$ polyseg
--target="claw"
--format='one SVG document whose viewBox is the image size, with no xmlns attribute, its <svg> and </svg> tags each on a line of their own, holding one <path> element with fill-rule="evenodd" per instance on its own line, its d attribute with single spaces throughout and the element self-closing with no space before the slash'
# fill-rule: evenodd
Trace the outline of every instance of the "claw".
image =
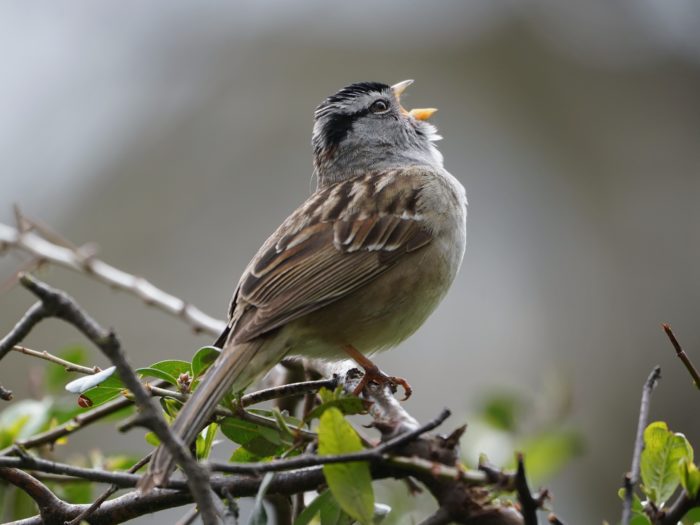
<svg viewBox="0 0 700 525">
<path fill-rule="evenodd" d="M 412 388 L 406 379 L 400 377 L 387 375 L 382 372 L 376 367 L 365 369 L 364 375 L 353 392 L 354 395 L 358 395 L 362 393 L 370 382 L 373 382 L 380 385 L 390 385 L 392 392 L 396 392 L 398 386 L 401 386 L 404 392 L 404 397 L 400 400 L 403 401 L 409 399 L 412 394 Z"/>
</svg>

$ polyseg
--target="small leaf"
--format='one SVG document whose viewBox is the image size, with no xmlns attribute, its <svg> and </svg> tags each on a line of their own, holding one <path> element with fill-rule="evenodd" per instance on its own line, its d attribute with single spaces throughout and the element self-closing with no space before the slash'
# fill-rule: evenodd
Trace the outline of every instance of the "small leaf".
<svg viewBox="0 0 700 525">
<path fill-rule="evenodd" d="M 71 393 L 82 393 L 104 382 L 114 374 L 116 367 L 112 366 L 101 371 L 95 374 L 84 376 L 72 381 L 65 385 L 65 390 Z"/>
<path fill-rule="evenodd" d="M 650 520 L 646 515 L 641 514 L 637 514 L 632 517 L 630 521 L 630 525 L 652 525 L 651 521 Z"/>
<path fill-rule="evenodd" d="M 581 454 L 583 450 L 583 444 L 581 436 L 577 432 L 562 430 L 552 430 L 529 439 L 518 448 L 524 453 L 526 470 L 529 478 L 533 483 L 538 484 L 543 482 L 557 473 L 574 457 Z"/>
<path fill-rule="evenodd" d="M 518 412 L 522 409 L 522 402 L 520 398 L 514 395 L 507 393 L 497 393 L 486 399 L 482 408 L 482 417 L 487 423 L 496 428 L 508 432 L 515 432 L 517 429 Z M 530 473 L 528 467 L 528 475 Z"/>
<path fill-rule="evenodd" d="M 320 418 L 321 414 L 329 408 L 333 407 L 339 409 L 344 415 L 352 415 L 366 412 L 365 402 L 357 397 L 353 396 L 339 399 L 332 399 L 317 406 L 305 417 L 306 421 L 312 421 L 313 419 Z"/>
<path fill-rule="evenodd" d="M 160 445 L 160 441 L 156 434 L 153 432 L 147 432 L 144 437 L 147 443 L 155 447 Z"/>
<path fill-rule="evenodd" d="M 255 456 L 262 457 L 274 456 L 280 454 L 284 449 L 283 443 L 277 430 L 264 427 L 236 418 L 228 417 L 221 422 L 221 429 L 223 434 L 232 441 L 239 444 Z"/>
<path fill-rule="evenodd" d="M 353 462 L 323 465 L 323 471 L 330 490 L 342 509 L 348 514 L 364 525 L 372 523 L 374 511 L 374 497 L 369 466 L 367 462 Z M 352 427 L 337 408 L 331 407 L 321 415 L 319 429 L 319 455 L 333 455 L 354 452 L 362 450 L 362 445 L 358 436 Z"/>
<path fill-rule="evenodd" d="M 183 405 L 183 402 L 169 397 L 160 397 L 160 404 L 167 415 L 174 419 Z"/>
<path fill-rule="evenodd" d="M 229 459 L 229 462 L 236 463 L 247 463 L 263 461 L 268 458 L 263 458 L 253 453 L 244 447 L 240 446 L 234 451 Z"/>
<path fill-rule="evenodd" d="M 681 460 L 680 469 L 680 483 L 691 498 L 695 498 L 697 495 L 700 488 L 700 471 L 696 465 L 685 458 Z"/>
<path fill-rule="evenodd" d="M 259 427 L 253 423 L 236 418 L 228 417 L 221 422 L 221 429 L 225 436 L 229 438 L 232 441 L 240 445 L 244 445 L 259 435 Z"/>
<path fill-rule="evenodd" d="M 100 383 L 99 385 L 83 392 L 81 396 L 88 399 L 92 402 L 91 409 L 121 395 L 125 388 L 124 384 L 121 381 L 115 374 Z"/>
<path fill-rule="evenodd" d="M 641 457 L 641 476 L 643 483 L 643 489 L 650 500 L 659 507 L 670 498 L 676 490 L 680 482 L 681 472 L 680 463 L 682 459 L 692 463 L 693 459 L 693 452 L 692 448 L 684 436 L 678 433 L 672 433 L 664 422 L 655 422 L 648 425 L 644 432 L 644 447 Z"/>
<path fill-rule="evenodd" d="M 40 401 L 34 400 L 21 400 L 12 404 L 0 413 L 0 442 L 3 448 L 12 444 L 17 440 L 24 439 L 29 437 L 44 429 L 50 420 L 53 402 L 51 398 L 46 398 Z"/>
<path fill-rule="evenodd" d="M 700 507 L 694 507 L 693 509 L 689 510 L 683 518 L 684 525 L 688 525 L 692 524 L 695 525 L 700 523 Z"/>
<path fill-rule="evenodd" d="M 632 504 L 631 511 L 635 514 L 645 514 L 643 505 L 640 499 L 637 495 L 633 493 L 632 498 Z M 618 490 L 618 495 L 620 499 L 624 501 L 626 489 L 622 488 Z"/>
<path fill-rule="evenodd" d="M 196 446 L 196 455 L 198 460 L 206 459 L 209 455 L 218 429 L 218 424 L 212 423 L 197 437 Z"/>
<path fill-rule="evenodd" d="M 319 517 L 321 525 L 352 525 L 354 519 L 347 515 L 339 506 L 330 491 L 325 490 L 311 502 L 303 512 L 298 516 L 293 525 L 304 525 L 315 524 L 319 522 L 314 518 Z"/>
<path fill-rule="evenodd" d="M 194 379 L 198 378 L 210 367 L 220 354 L 221 350 L 212 346 L 206 346 L 199 349 L 194 356 L 192 360 L 191 367 Z"/>
<path fill-rule="evenodd" d="M 177 385 L 177 379 L 182 374 L 191 374 L 191 366 L 189 362 L 180 360 L 165 360 L 153 364 L 148 367 L 138 369 L 135 371 L 145 377 L 153 377 L 164 380 L 174 385 Z"/>
<path fill-rule="evenodd" d="M 85 481 L 81 481 L 77 482 L 64 483 L 56 486 L 56 493 L 58 497 L 70 503 L 77 504 L 82 504 L 91 503 L 93 498 L 92 493 L 92 483 Z"/>
</svg>

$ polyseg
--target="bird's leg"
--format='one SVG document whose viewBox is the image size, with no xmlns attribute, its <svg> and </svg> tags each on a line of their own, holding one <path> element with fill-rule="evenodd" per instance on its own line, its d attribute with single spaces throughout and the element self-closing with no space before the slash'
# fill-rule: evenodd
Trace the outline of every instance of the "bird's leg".
<svg viewBox="0 0 700 525">
<path fill-rule="evenodd" d="M 364 369 L 364 375 L 352 394 L 358 395 L 362 392 L 370 381 L 374 382 L 381 385 L 385 384 L 389 384 L 395 393 L 398 384 L 404 389 L 404 396 L 403 400 L 407 400 L 412 395 L 412 389 L 410 385 L 404 378 L 386 375 L 367 357 L 350 344 L 343 347 L 344 352 L 360 366 Z"/>
</svg>

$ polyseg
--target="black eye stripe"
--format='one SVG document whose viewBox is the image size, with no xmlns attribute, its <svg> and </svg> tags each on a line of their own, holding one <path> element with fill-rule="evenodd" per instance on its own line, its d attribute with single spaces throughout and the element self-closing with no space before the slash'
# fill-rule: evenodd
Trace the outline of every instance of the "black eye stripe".
<svg viewBox="0 0 700 525">
<path fill-rule="evenodd" d="M 369 113 L 369 109 L 366 108 L 351 114 L 343 113 L 337 113 L 330 116 L 323 127 L 322 134 L 325 140 L 325 147 L 332 147 L 337 145 L 343 141 L 352 128 L 355 121 Z"/>
</svg>

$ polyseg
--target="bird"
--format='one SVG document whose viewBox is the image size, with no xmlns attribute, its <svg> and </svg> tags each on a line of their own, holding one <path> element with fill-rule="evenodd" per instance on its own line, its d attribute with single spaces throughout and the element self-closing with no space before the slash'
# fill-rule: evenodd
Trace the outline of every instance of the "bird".
<svg viewBox="0 0 700 525">
<path fill-rule="evenodd" d="M 173 422 L 171 430 L 189 445 L 209 420 L 216 406 L 227 393 L 242 390 L 288 355 L 331 360 L 353 358 L 365 371 L 359 390 L 370 381 L 402 385 L 408 396 L 411 388 L 404 379 L 386 375 L 368 358 L 375 353 L 398 345 L 420 327 L 444 297 L 462 264 L 466 244 L 467 200 L 464 186 L 443 167 L 443 157 L 434 142 L 442 138 L 428 120 L 437 110 L 433 108 L 404 109 L 400 97 L 413 80 L 390 85 L 378 82 L 361 82 L 348 85 L 327 98 L 315 109 L 312 138 L 313 170 L 317 183 L 315 191 L 289 216 L 265 242 L 243 272 L 229 306 L 227 327 L 215 343 L 222 351 Z M 139 484 L 143 491 L 165 484 L 176 466 L 172 455 L 162 444 L 154 451 L 148 471 Z"/>
</svg>

